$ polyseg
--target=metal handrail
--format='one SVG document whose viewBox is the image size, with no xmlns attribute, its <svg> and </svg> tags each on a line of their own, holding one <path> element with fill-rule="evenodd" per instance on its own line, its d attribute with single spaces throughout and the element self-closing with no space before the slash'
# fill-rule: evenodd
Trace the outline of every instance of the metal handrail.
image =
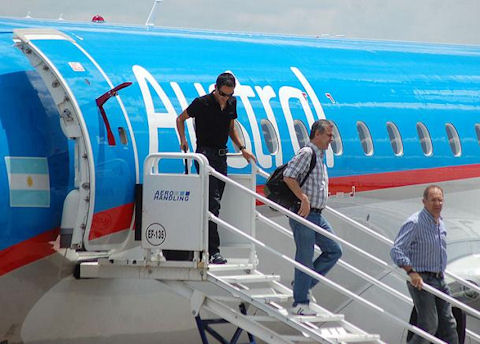
<svg viewBox="0 0 480 344">
<path fill-rule="evenodd" d="M 386 244 L 391 246 L 395 243 L 392 240 L 382 235 L 377 232 L 353 219 L 342 213 L 326 205 L 326 210 L 330 212 L 334 215 L 351 224 L 365 233 Z M 462 285 L 467 287 L 475 291 L 480 294 L 480 287 L 467 280 L 464 279 L 448 270 L 445 270 L 445 274 Z M 402 280 L 407 280 L 403 274 L 394 266 L 389 265 L 390 271 L 396 273 L 394 274 Z M 257 168 L 258 173 L 263 177 L 268 178 L 269 174 L 265 171 L 259 168 Z"/>
<path fill-rule="evenodd" d="M 217 217 L 213 214 L 209 212 L 209 219 L 225 228 L 231 232 L 235 233 L 250 241 L 259 247 L 279 257 L 295 267 L 297 269 L 322 282 L 337 291 L 347 296 L 372 309 L 383 315 L 386 315 L 395 321 L 399 323 L 404 327 L 436 344 L 448 344 L 424 331 L 419 328 L 409 324 L 403 320 L 389 313 L 382 308 L 359 296 L 338 284 L 310 269 L 291 258 L 277 251 L 258 239 L 252 237 L 226 222 Z"/>
<path fill-rule="evenodd" d="M 327 206 L 326 209 L 335 215 L 341 218 L 368 234 L 391 246 L 393 245 L 393 241 L 372 230 L 366 226 L 335 210 Z M 448 302 L 455 305 L 473 316 L 468 309 L 474 309 L 451 297 L 451 296 L 441 292 L 425 283 L 422 288 Z M 480 294 L 480 287 L 467 280 L 466 280 L 455 274 L 445 269 L 445 274 L 462 285 L 470 288 Z M 391 267 L 389 272 L 393 272 L 396 277 L 402 280 L 408 280 L 408 278 L 395 267 Z M 480 343 L 480 335 L 466 328 L 466 334 L 471 338 Z M 409 303 L 412 304 L 411 298 L 408 298 Z M 449 299 L 453 301 L 454 302 L 450 302 Z"/>
<path fill-rule="evenodd" d="M 315 231 L 325 236 L 338 241 L 354 250 L 367 258 L 376 262 L 383 266 L 388 267 L 393 273 L 399 274 L 390 265 L 331 233 L 321 228 L 290 211 L 251 190 L 220 174 L 212 168 L 209 172 L 219 179 L 236 186 L 245 192 L 249 193 L 251 196 L 283 214 L 305 225 Z M 358 276 L 391 293 L 411 304 L 411 299 L 403 295 L 399 296 L 401 294 L 358 269 L 344 262 L 343 261 L 342 265 Z M 473 316 L 480 317 L 480 312 L 460 302 L 430 286 L 424 283 L 424 289 L 448 302 L 457 306 Z M 394 244 L 389 239 L 382 236 L 365 226 L 330 208 L 329 210 L 355 224 L 363 227 L 368 232 L 385 243 Z M 423 333 L 417 331 L 422 330 L 400 320 L 403 325 L 410 330 L 424 337 Z M 265 171 L 257 168 L 257 172 L 263 176 L 268 175 Z M 475 338 L 480 337 L 474 333 L 468 330 L 468 334 Z M 472 283 L 465 281 L 467 285 Z M 387 313 L 389 316 L 396 317 Z M 315 278 L 315 276 L 308 274 Z"/>
<path fill-rule="evenodd" d="M 362 271 L 349 264 L 341 259 L 339 259 L 336 265 L 339 265 L 360 277 L 370 282 L 374 285 L 384 290 L 402 300 L 410 305 L 413 305 L 412 299 L 409 297 L 401 293 L 377 279 Z M 283 234 L 293 240 L 293 234 L 289 230 L 261 214 L 257 211 L 257 218 L 262 222 L 273 227 Z M 468 336 L 480 342 L 480 335 L 470 330 L 466 329 Z M 321 249 L 314 247 L 315 253 L 321 253 Z M 424 285 L 426 291 L 430 288 L 435 289 L 431 287 L 428 284 Z"/>
<path fill-rule="evenodd" d="M 337 264 L 354 273 L 358 275 L 364 279 L 375 284 L 382 289 L 413 305 L 413 303 L 410 298 L 403 294 L 399 292 L 395 289 L 385 284 L 377 279 L 362 271 L 349 264 L 341 259 L 337 260 Z M 262 222 L 272 227 L 284 235 L 293 240 L 293 235 L 291 231 L 272 220 L 261 214 L 257 211 L 257 218 Z M 317 253 L 321 253 L 320 249 L 316 247 L 313 248 Z"/>
<path fill-rule="evenodd" d="M 391 246 L 395 243 L 392 240 L 374 231 L 368 227 L 351 218 L 328 206 L 325 208 L 334 215 L 348 222 L 369 235 L 373 237 L 390 246 Z M 480 287 L 467 280 L 466 280 L 455 274 L 445 269 L 445 274 L 461 284 L 475 291 L 480 294 Z M 391 271 L 397 272 L 395 266 Z M 403 273 L 401 278 L 404 279 Z"/>
<path fill-rule="evenodd" d="M 364 225 L 344 214 L 326 205 L 326 210 L 330 212 L 334 215 L 351 224 L 365 233 L 390 246 L 392 246 L 394 242 L 390 239 L 384 236 L 368 227 Z M 458 282 L 464 286 L 468 287 L 473 290 L 480 294 L 480 286 L 478 286 L 469 281 L 464 279 L 448 270 L 445 270 L 445 274 L 454 280 Z M 267 179 L 270 175 L 269 173 L 257 167 L 258 174 Z M 391 271 L 395 272 L 398 277 L 399 275 L 394 266 Z M 401 279 L 403 280 L 405 279 L 402 274 Z"/>
<path fill-rule="evenodd" d="M 242 190 L 248 193 L 255 198 L 265 204 L 277 210 L 283 214 L 311 228 L 317 232 L 333 240 L 336 240 L 360 254 L 381 265 L 385 267 L 389 266 L 386 262 L 353 245 L 349 242 L 327 231 L 325 231 L 320 227 L 319 227 L 302 217 L 286 209 L 274 202 L 266 198 L 223 175 L 219 173 L 214 169 L 210 167 L 210 173 L 217 178 L 227 183 L 233 184 Z"/>
</svg>

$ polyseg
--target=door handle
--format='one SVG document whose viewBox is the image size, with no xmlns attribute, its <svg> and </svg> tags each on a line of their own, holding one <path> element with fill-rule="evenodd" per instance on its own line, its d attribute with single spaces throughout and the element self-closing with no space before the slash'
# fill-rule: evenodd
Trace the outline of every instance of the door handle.
<svg viewBox="0 0 480 344">
<path fill-rule="evenodd" d="M 108 145 L 116 145 L 115 139 L 109 123 L 109 121 L 103 106 L 110 98 L 117 95 L 120 90 L 129 86 L 133 83 L 131 82 L 125 82 L 118 85 L 105 93 L 96 99 L 96 103 L 99 109 L 103 119 L 106 129 L 107 133 Z"/>
</svg>

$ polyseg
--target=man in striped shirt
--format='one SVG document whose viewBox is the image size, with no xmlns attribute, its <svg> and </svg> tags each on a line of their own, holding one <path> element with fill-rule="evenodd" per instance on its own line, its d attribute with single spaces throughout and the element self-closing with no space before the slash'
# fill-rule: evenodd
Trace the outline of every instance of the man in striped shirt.
<svg viewBox="0 0 480 344">
<path fill-rule="evenodd" d="M 325 206 L 328 196 L 328 177 L 326 167 L 323 161 L 324 153 L 333 139 L 332 124 L 327 120 L 318 120 L 312 124 L 310 135 L 310 142 L 297 153 L 288 164 L 284 172 L 284 181 L 300 201 L 299 207 L 291 210 L 327 231 L 334 233 L 330 225 L 321 213 Z M 295 260 L 322 275 L 328 272 L 342 255 L 341 247 L 334 241 L 318 233 L 294 220 L 288 219 L 292 229 L 296 246 Z M 293 291 L 294 300 L 292 313 L 299 315 L 316 315 L 314 311 L 309 308 L 309 300 L 310 291 L 319 281 L 295 268 Z M 309 169 L 312 154 L 316 154 L 316 164 L 309 176 L 301 188 L 299 182 L 304 179 Z M 313 261 L 315 243 L 320 247 L 322 254 Z"/>
<path fill-rule="evenodd" d="M 456 330 L 456 322 L 452 314 L 451 305 L 447 302 L 421 289 L 424 282 L 441 291 L 448 294 L 449 290 L 444 280 L 444 273 L 447 261 L 446 242 L 446 229 L 441 214 L 444 198 L 443 191 L 438 185 L 430 185 L 424 190 L 423 199 L 424 209 L 412 215 L 401 227 L 390 253 L 395 264 L 404 269 L 411 278 L 407 283 L 408 289 L 413 300 L 418 316 L 417 326 L 434 336 L 437 332 L 439 338 L 450 344 L 458 344 L 458 336 Z M 415 344 L 428 343 L 428 341 L 415 334 L 408 343 Z"/>
</svg>

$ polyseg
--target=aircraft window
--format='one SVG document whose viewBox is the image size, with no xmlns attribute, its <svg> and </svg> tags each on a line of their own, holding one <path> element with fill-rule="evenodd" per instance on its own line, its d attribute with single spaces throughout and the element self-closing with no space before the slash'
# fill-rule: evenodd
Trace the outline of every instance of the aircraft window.
<svg viewBox="0 0 480 344">
<path fill-rule="evenodd" d="M 267 148 L 270 153 L 271 154 L 275 154 L 278 150 L 278 138 L 274 128 L 272 124 L 269 120 L 263 119 L 261 121 L 261 125 L 262 131 L 267 147 Z"/>
<path fill-rule="evenodd" d="M 368 128 L 364 122 L 358 121 L 357 124 L 357 129 L 358 133 L 365 155 L 369 156 L 373 155 L 373 145 L 372 138 L 370 132 Z"/>
<path fill-rule="evenodd" d="M 125 129 L 122 127 L 118 127 L 118 130 L 121 143 L 124 145 L 128 144 L 128 141 Z"/>
<path fill-rule="evenodd" d="M 394 153 L 397 157 L 403 155 L 403 145 L 400 133 L 397 127 L 394 123 L 390 122 L 387 122 L 387 130 L 390 140 L 391 145 Z"/>
<path fill-rule="evenodd" d="M 235 120 L 234 124 L 235 126 L 235 128 L 238 134 L 239 140 L 240 138 L 241 145 L 245 146 L 245 137 L 241 126 L 238 121 L 239 120 Z M 234 143 L 233 146 L 235 150 L 236 153 L 240 152 L 240 151 L 236 145 Z"/>
<path fill-rule="evenodd" d="M 309 141 L 309 137 L 306 126 L 305 126 L 303 122 L 299 120 L 295 120 L 294 122 L 294 126 L 296 135 L 300 148 L 304 147 Z"/>
<path fill-rule="evenodd" d="M 480 145 L 480 124 L 475 124 L 475 129 L 477 137 L 478 142 Z"/>
<path fill-rule="evenodd" d="M 427 128 L 426 127 L 423 123 L 419 122 L 416 124 L 417 132 L 421 145 L 423 152 L 426 156 L 431 156 L 433 153 L 433 148 L 431 138 Z"/>
<path fill-rule="evenodd" d="M 446 130 L 449 143 L 451 150 L 455 157 L 457 157 L 461 155 L 461 146 L 460 141 L 457 130 L 455 128 L 452 124 L 448 123 L 446 125 Z"/>
<path fill-rule="evenodd" d="M 332 129 L 333 133 L 333 140 L 331 143 L 331 147 L 335 155 L 341 155 L 343 152 L 343 146 L 341 136 L 338 129 L 336 125 L 333 121 L 329 121 L 332 123 L 333 127 Z"/>
</svg>

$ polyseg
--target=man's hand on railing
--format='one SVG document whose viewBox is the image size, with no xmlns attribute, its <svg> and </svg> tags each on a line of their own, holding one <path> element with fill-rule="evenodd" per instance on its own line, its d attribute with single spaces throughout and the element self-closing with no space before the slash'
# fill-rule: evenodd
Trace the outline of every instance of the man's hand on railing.
<svg viewBox="0 0 480 344">
<path fill-rule="evenodd" d="M 251 159 L 256 162 L 256 157 L 249 151 L 245 148 L 241 150 L 242 157 L 243 156 L 249 163 L 251 160 Z"/>
<path fill-rule="evenodd" d="M 419 273 L 415 272 L 412 272 L 408 275 L 410 276 L 410 282 L 412 285 L 413 286 L 419 290 L 422 290 L 423 286 L 423 280 Z"/>
<path fill-rule="evenodd" d="M 307 195 L 303 193 L 301 198 L 301 202 L 300 207 L 298 213 L 298 215 L 303 217 L 305 218 L 309 215 L 310 211 L 310 202 Z"/>
<path fill-rule="evenodd" d="M 187 152 L 188 148 L 188 144 L 185 138 L 182 138 L 181 141 L 180 147 L 181 151 L 186 152 Z"/>
</svg>

